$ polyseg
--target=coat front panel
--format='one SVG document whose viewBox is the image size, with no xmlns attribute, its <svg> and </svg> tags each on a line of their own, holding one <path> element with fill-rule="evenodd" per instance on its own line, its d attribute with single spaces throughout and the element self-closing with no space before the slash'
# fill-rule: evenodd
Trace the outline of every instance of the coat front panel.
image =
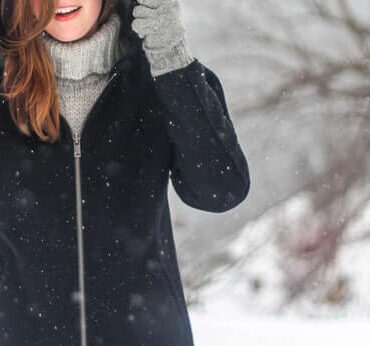
<svg viewBox="0 0 370 346">
<path fill-rule="evenodd" d="M 0 177 L 0 251 L 6 259 L 6 265 L 2 268 L 0 290 L 0 310 L 2 314 L 0 321 L 2 339 L 0 344 L 9 345 L 44 345 L 43 342 L 50 342 L 57 337 L 64 344 L 77 342 L 78 330 L 78 306 L 74 294 L 78 289 L 77 274 L 77 247 L 75 222 L 74 175 L 71 146 L 65 144 L 51 146 L 43 142 L 37 142 L 18 133 L 8 118 L 9 114 L 1 107 L 0 154 L 1 162 Z"/>
<path fill-rule="evenodd" d="M 170 261 L 176 261 L 173 238 L 166 239 L 172 233 L 171 224 L 162 221 L 170 218 L 167 197 L 169 162 L 168 137 L 163 122 L 162 111 L 153 89 L 143 86 L 139 88 L 124 88 L 117 77 L 94 106 L 86 121 L 81 138 L 81 181 L 82 185 L 86 306 L 88 338 L 91 345 L 107 344 L 120 345 L 122 340 L 132 340 L 132 345 L 172 345 L 180 339 L 190 343 L 190 327 L 179 276 L 175 279 L 170 278 L 161 256 L 169 256 Z M 3 257 L 7 259 L 3 274 L 0 295 L 4 317 L 0 322 L 1 327 L 7 337 L 7 345 L 15 346 L 26 341 L 31 345 L 45 345 L 57 340 L 62 345 L 79 345 L 78 273 L 76 225 L 74 155 L 70 129 L 65 119 L 61 117 L 61 138 L 57 143 L 49 144 L 38 140 L 35 136 L 28 138 L 18 132 L 8 117 L 3 104 L 0 143 L 1 164 L 0 177 L 1 192 L 0 201 L 2 206 L 0 218 Z M 166 248 L 162 247 L 162 240 L 166 240 Z M 15 320 L 22 322 L 14 328 Z M 44 330 L 42 337 L 36 331 Z"/>
</svg>

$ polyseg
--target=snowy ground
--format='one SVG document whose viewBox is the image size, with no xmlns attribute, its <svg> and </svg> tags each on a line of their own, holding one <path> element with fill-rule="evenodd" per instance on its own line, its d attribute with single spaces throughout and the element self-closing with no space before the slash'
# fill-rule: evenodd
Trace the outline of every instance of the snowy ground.
<svg viewBox="0 0 370 346">
<path fill-rule="evenodd" d="M 209 307 L 204 311 L 190 310 L 190 317 L 193 331 L 195 346 L 245 346 L 249 345 L 254 346 L 325 346 L 329 345 L 342 346 L 354 345 L 360 346 L 369 344 L 370 338 L 368 334 L 369 320 L 363 319 L 301 319 L 297 317 L 292 317 L 264 316 L 260 315 L 250 316 L 238 310 L 236 305 L 232 305 L 227 302 L 219 302 Z"/>
<path fill-rule="evenodd" d="M 322 346 L 332 345 L 339 346 L 347 346 L 351 344 L 358 346 L 368 345 L 370 340 L 368 335 L 369 319 L 364 312 L 360 318 L 361 307 L 365 310 L 366 306 L 357 305 L 358 301 L 347 309 L 358 312 L 353 314 L 347 312 L 347 317 L 338 318 L 334 317 L 319 318 L 315 317 L 302 317 L 302 306 L 294 305 L 284 313 L 279 314 L 267 312 L 268 306 L 264 305 L 262 301 L 269 302 L 268 297 L 254 299 L 245 292 L 243 300 L 242 295 L 237 293 L 240 283 L 236 282 L 231 290 L 229 284 L 218 288 L 217 294 L 209 294 L 208 300 L 205 296 L 205 304 L 201 306 L 192 306 L 188 309 L 193 331 L 195 346 L 244 346 L 248 345 L 255 346 Z M 354 283 L 364 290 L 365 286 L 359 284 L 360 279 Z M 245 300 L 249 298 L 250 313 L 246 308 L 248 301 Z M 265 308 L 265 312 L 258 312 Z M 315 312 L 319 313 L 320 308 Z M 357 266 L 355 261 L 353 265 Z"/>
<path fill-rule="evenodd" d="M 321 346 L 333 345 L 337 346 L 353 344 L 357 346 L 368 345 L 370 340 L 368 334 L 370 311 L 370 301 L 369 296 L 370 288 L 369 271 L 370 241 L 364 241 L 349 243 L 341 248 L 330 276 L 345 275 L 348 279 L 348 295 L 345 303 L 331 305 L 324 301 L 315 301 L 310 295 L 304 295 L 291 304 L 284 304 L 284 294 L 283 275 L 278 261 L 279 251 L 273 238 L 269 237 L 273 224 L 274 215 L 288 212 L 292 219 L 298 218 L 300 212 L 309 210 L 309 205 L 305 195 L 294 197 L 284 205 L 271 210 L 254 222 L 248 224 L 228 250 L 236 256 L 249 250 L 252 244 L 256 246 L 254 253 L 241 265 L 220 273 L 212 283 L 202 289 L 199 300 L 202 304 L 188 306 L 194 336 L 195 346 L 240 346 L 244 345 L 263 346 L 275 345 L 300 346 L 310 345 Z M 364 234 L 369 227 L 370 202 L 361 215 L 350 225 L 346 233 L 348 239 Z M 261 278 L 263 284 L 257 293 L 250 284 L 253 278 Z M 325 282 L 317 284 L 325 287 Z"/>
</svg>

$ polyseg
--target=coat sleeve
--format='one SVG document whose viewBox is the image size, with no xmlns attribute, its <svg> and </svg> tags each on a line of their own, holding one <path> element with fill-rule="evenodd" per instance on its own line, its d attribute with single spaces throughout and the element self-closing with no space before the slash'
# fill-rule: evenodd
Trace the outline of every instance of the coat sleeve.
<svg viewBox="0 0 370 346">
<path fill-rule="evenodd" d="M 164 109 L 163 115 L 170 143 L 171 158 L 170 163 L 170 178 L 176 192 L 183 202 L 190 206 L 201 210 L 218 213 L 234 208 L 246 198 L 250 187 L 250 179 L 248 165 L 244 154 L 241 148 L 228 111 L 222 86 L 216 74 L 196 59 L 184 68 L 177 69 L 153 78 L 156 93 Z"/>
</svg>

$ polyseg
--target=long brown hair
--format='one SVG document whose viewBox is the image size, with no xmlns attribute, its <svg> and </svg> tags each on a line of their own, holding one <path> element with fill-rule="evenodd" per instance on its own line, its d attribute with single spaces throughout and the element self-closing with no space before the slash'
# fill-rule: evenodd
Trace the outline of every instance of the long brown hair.
<svg viewBox="0 0 370 346">
<path fill-rule="evenodd" d="M 58 0 L 41 0 L 39 6 L 39 19 L 34 16 L 31 1 L 17 0 L 0 0 L 0 53 L 5 55 L 3 75 L 1 86 L 3 91 L 0 95 L 7 98 L 12 119 L 20 131 L 26 135 L 31 137 L 31 129 L 43 141 L 54 143 L 59 137 L 60 122 L 59 103 L 56 80 L 52 63 L 44 47 L 38 38 L 53 17 L 58 5 Z M 102 10 L 95 26 L 87 33 L 86 37 L 101 26 L 107 20 L 112 9 L 116 9 L 119 0 L 103 0 Z"/>
</svg>

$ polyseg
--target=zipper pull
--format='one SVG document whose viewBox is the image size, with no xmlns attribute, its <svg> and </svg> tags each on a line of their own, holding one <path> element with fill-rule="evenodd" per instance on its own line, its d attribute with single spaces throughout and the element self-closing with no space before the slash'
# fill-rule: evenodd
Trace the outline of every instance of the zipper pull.
<svg viewBox="0 0 370 346">
<path fill-rule="evenodd" d="M 80 138 L 80 134 L 78 133 L 77 132 L 74 136 L 74 156 L 77 157 L 81 157 L 81 151 Z"/>
<path fill-rule="evenodd" d="M 108 86 L 111 81 L 117 74 L 117 72 L 114 72 L 111 77 L 110 77 L 106 83 L 106 86 Z"/>
</svg>

